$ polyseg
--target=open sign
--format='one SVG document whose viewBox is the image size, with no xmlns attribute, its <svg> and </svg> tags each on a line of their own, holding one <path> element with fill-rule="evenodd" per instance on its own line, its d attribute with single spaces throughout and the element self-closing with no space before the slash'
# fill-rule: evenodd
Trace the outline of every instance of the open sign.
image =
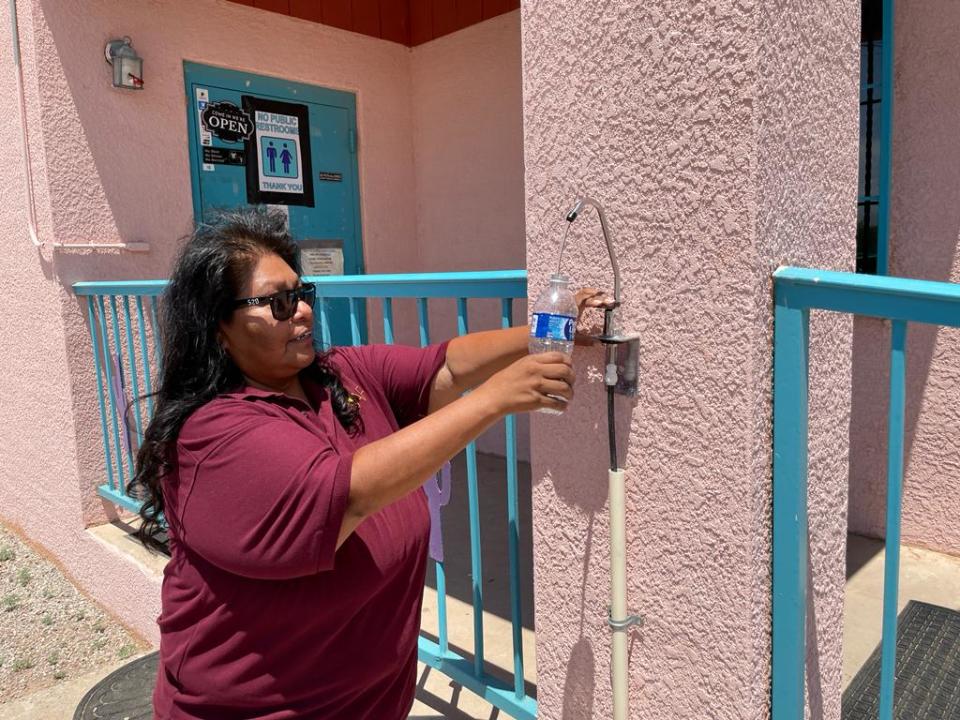
<svg viewBox="0 0 960 720">
<path fill-rule="evenodd" d="M 251 137 L 254 131 L 254 122 L 250 115 L 242 109 L 230 102 L 221 101 L 209 104 L 204 108 L 201 114 L 201 121 L 205 129 L 209 131 L 213 136 L 225 142 L 235 143 L 240 142 Z"/>
</svg>

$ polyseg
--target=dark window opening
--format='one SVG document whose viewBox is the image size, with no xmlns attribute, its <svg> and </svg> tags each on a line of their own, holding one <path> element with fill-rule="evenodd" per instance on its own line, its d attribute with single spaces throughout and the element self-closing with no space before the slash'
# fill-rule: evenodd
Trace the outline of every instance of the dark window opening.
<svg viewBox="0 0 960 720">
<path fill-rule="evenodd" d="M 882 16 L 883 0 L 862 0 L 861 35 L 860 130 L 856 272 L 874 274 L 877 270 L 878 224 L 878 213 L 880 206 L 879 169 L 881 146 L 879 133 L 880 105 L 882 101 L 881 63 L 882 53 Z"/>
</svg>

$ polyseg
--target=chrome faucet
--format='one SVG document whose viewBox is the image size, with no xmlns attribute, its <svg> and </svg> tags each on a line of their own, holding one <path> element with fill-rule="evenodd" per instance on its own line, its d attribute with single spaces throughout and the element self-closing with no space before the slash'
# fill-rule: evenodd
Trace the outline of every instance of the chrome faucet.
<svg viewBox="0 0 960 720">
<path fill-rule="evenodd" d="M 569 224 L 576 220 L 584 206 L 591 206 L 596 209 L 599 217 L 604 238 L 613 270 L 614 276 L 614 299 L 617 307 L 620 303 L 620 276 L 619 267 L 613 247 L 605 212 L 602 207 L 598 202 L 587 196 L 582 196 L 576 200 L 574 205 L 570 211 L 566 214 L 566 220 Z"/>
<path fill-rule="evenodd" d="M 623 335 L 618 330 L 615 314 L 621 303 L 620 287 L 621 283 L 619 266 L 615 252 L 605 212 L 599 202 L 587 196 L 582 196 L 577 199 L 565 218 L 567 222 L 572 224 L 580 214 L 584 207 L 591 206 L 597 210 L 614 277 L 614 302 L 612 307 L 605 308 L 603 333 L 595 338 L 606 346 L 606 363 L 604 382 L 611 391 L 626 395 L 635 395 L 637 390 L 639 351 L 639 339 L 637 335 Z M 560 252 L 561 263 L 566 234 Z"/>
</svg>

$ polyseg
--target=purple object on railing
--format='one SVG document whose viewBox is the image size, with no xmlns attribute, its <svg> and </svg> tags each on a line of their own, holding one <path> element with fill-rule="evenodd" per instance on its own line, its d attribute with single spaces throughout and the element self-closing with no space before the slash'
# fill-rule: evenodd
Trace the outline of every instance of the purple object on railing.
<svg viewBox="0 0 960 720">
<path fill-rule="evenodd" d="M 441 520 L 441 508 L 446 506 L 449 502 L 451 494 L 451 466 L 448 461 L 435 476 L 427 480 L 424 487 L 427 496 L 431 522 L 429 545 L 429 556 L 437 562 L 444 562 L 443 548 Z"/>
<path fill-rule="evenodd" d="M 129 404 L 127 400 L 123 380 L 121 360 L 119 354 L 114 354 L 112 358 L 113 362 L 113 367 L 111 375 L 111 393 L 113 397 L 114 405 L 119 415 L 120 425 L 122 433 L 122 441 L 128 455 L 132 453 L 132 448 L 130 436 L 126 421 Z"/>
</svg>

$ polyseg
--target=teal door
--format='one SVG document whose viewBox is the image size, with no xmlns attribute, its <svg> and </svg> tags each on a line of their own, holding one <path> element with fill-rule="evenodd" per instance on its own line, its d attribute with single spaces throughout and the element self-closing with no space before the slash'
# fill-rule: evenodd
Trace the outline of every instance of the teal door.
<svg viewBox="0 0 960 720">
<path fill-rule="evenodd" d="M 356 101 L 355 94 L 188 62 L 184 63 L 194 213 L 196 220 L 209 219 L 217 210 L 260 204 L 269 206 L 287 216 L 292 236 L 300 243 L 304 275 L 359 274 L 363 273 L 356 139 Z M 349 311 L 346 300 L 331 300 L 327 306 L 333 344 L 350 344 Z M 360 328 L 365 329 L 365 317 L 360 317 Z"/>
</svg>

